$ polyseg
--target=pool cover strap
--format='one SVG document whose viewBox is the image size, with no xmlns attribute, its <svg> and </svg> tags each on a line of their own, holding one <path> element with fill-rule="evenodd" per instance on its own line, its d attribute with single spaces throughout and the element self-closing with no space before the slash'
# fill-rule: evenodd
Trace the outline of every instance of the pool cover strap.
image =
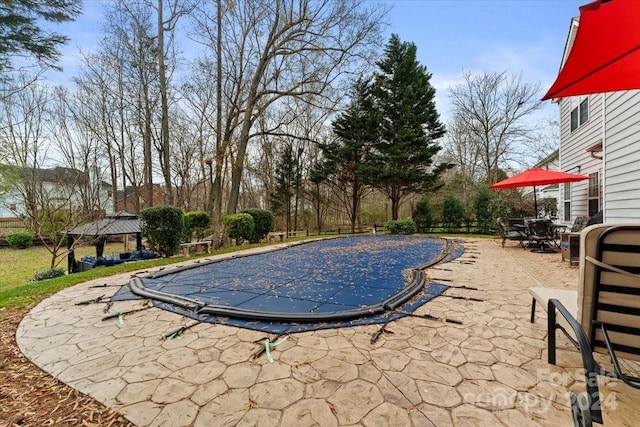
<svg viewBox="0 0 640 427">
<path fill-rule="evenodd" d="M 276 342 L 272 342 L 267 338 L 264 345 L 267 358 L 270 363 L 274 363 L 274 360 L 271 354 L 270 348 L 275 348 L 275 347 L 285 342 L 288 338 L 288 336 L 285 336 L 284 338 Z"/>
</svg>

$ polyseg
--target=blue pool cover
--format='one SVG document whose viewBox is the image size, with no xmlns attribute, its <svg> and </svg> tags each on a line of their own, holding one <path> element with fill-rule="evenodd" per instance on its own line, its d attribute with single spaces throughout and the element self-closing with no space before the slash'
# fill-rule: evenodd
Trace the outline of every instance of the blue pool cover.
<svg viewBox="0 0 640 427">
<path fill-rule="evenodd" d="M 172 270 L 134 279 L 137 287 L 153 294 L 169 295 L 168 301 L 152 297 L 156 306 L 173 311 L 203 322 L 221 323 L 274 333 L 299 331 L 385 322 L 392 316 L 399 318 L 405 315 L 388 307 L 408 313 L 447 290 L 447 285 L 418 280 L 424 277 L 423 269 L 434 262 L 448 261 L 461 255 L 463 250 L 461 245 L 442 239 L 408 236 L 359 236 L 315 241 L 269 252 L 208 263 L 204 261 L 192 267 Z M 131 298 L 130 291 L 122 289 L 112 300 Z M 174 299 L 187 302 L 183 305 L 174 303 Z M 414 290 L 411 294 L 406 293 L 411 284 Z"/>
</svg>

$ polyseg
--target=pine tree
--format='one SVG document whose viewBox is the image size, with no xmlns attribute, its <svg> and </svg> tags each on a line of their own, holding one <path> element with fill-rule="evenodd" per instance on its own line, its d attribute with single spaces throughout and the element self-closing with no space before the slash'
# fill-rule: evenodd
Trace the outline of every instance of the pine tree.
<svg viewBox="0 0 640 427">
<path fill-rule="evenodd" d="M 13 0 L 11 1 L 3 1 L 0 10 L 0 72 L 11 69 L 11 56 L 33 56 L 40 62 L 51 66 L 60 56 L 59 48 L 68 41 L 68 37 L 44 30 L 37 23 L 41 20 L 56 23 L 72 21 L 82 12 L 82 0 Z"/>
<path fill-rule="evenodd" d="M 354 232 L 359 219 L 361 201 L 368 192 L 368 188 L 361 176 L 360 170 L 369 161 L 372 144 L 377 137 L 377 132 L 379 125 L 379 119 L 374 108 L 370 88 L 366 82 L 359 80 L 354 85 L 354 92 L 353 99 L 347 110 L 342 113 L 333 121 L 332 126 L 336 139 L 328 143 L 319 144 L 323 154 L 322 162 L 313 170 L 313 180 L 326 182 L 345 207 L 351 224 L 351 231 Z"/>
<path fill-rule="evenodd" d="M 438 183 L 440 174 L 451 166 L 447 164 L 433 165 L 433 158 L 441 148 L 437 142 L 445 133 L 445 126 L 440 122 L 435 103 L 435 90 L 430 83 L 431 75 L 416 59 L 417 48 L 414 43 L 402 42 L 394 33 L 386 46 L 384 58 L 377 63 L 379 70 L 375 73 L 373 94 L 377 102 L 376 106 L 381 117 L 379 135 L 375 142 L 375 159 L 360 170 L 367 182 L 379 189 L 390 199 L 392 207 L 392 219 L 397 220 L 401 203 L 406 196 L 427 191 L 434 188 Z"/>
<path fill-rule="evenodd" d="M 292 204 L 296 193 L 302 182 L 302 175 L 300 166 L 291 143 L 287 143 L 284 148 L 283 152 L 276 166 L 276 180 L 274 192 L 270 195 L 272 208 L 275 212 L 284 216 L 286 221 L 286 231 L 288 234 L 291 230 L 292 216 Z"/>
</svg>

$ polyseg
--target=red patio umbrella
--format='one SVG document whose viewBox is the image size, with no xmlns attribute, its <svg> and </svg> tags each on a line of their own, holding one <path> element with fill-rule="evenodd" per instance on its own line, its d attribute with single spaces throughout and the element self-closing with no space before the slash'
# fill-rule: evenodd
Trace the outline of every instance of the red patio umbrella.
<svg viewBox="0 0 640 427">
<path fill-rule="evenodd" d="M 577 33 L 571 50 L 556 80 L 544 96 L 543 100 L 596 93 L 625 90 L 640 89 L 640 4 L 635 0 L 597 0 L 580 7 L 580 17 Z"/>
<path fill-rule="evenodd" d="M 589 176 L 551 170 L 536 168 L 531 168 L 502 181 L 495 183 L 489 187 L 493 189 L 508 189 L 533 186 L 534 192 L 534 200 L 535 216 L 538 212 L 537 206 L 536 189 L 535 187 L 560 183 L 573 182 L 589 179 Z"/>
</svg>

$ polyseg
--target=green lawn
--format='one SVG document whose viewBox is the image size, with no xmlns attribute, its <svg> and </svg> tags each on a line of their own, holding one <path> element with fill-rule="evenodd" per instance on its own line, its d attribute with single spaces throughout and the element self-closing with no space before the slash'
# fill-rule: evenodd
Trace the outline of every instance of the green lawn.
<svg viewBox="0 0 640 427">
<path fill-rule="evenodd" d="M 45 247 L 35 246 L 27 249 L 0 248 L 0 309 L 7 307 L 22 307 L 36 302 L 64 288 L 93 279 L 110 276 L 126 272 L 138 270 L 150 267 L 177 263 L 186 259 L 182 256 L 178 256 L 119 264 L 114 266 L 96 268 L 91 270 L 37 282 L 31 280 L 37 272 L 47 270 L 50 265 L 51 256 Z M 212 254 L 226 253 L 263 245 L 266 244 L 257 244 L 223 248 L 212 252 Z M 95 255 L 95 247 L 87 246 L 76 250 L 76 259 L 86 255 Z M 119 252 L 123 250 L 122 242 L 106 245 L 104 253 Z M 59 266 L 66 270 L 67 265 L 65 256 Z M 208 254 L 193 255 L 190 259 L 207 256 Z"/>
</svg>

